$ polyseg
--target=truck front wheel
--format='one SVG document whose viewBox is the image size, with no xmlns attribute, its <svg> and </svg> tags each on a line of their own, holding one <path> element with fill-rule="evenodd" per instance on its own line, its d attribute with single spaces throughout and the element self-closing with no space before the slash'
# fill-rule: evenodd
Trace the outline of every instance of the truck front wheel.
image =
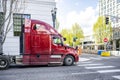
<svg viewBox="0 0 120 80">
<path fill-rule="evenodd" d="M 0 69 L 7 69 L 9 66 L 10 65 L 8 59 L 4 56 L 0 56 Z"/>
<path fill-rule="evenodd" d="M 67 56 L 66 56 L 64 60 L 64 64 L 65 66 L 69 66 L 73 65 L 74 61 L 74 60 L 73 56 L 69 55 Z"/>
</svg>

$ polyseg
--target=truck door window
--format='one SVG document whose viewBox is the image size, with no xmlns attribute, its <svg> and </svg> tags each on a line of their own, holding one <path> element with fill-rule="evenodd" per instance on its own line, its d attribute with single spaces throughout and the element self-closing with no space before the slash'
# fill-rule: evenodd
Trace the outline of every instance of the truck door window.
<svg viewBox="0 0 120 80">
<path fill-rule="evenodd" d="M 34 24 L 33 29 L 33 30 L 40 31 L 45 31 L 45 26 L 43 25 L 38 24 Z"/>
<path fill-rule="evenodd" d="M 53 37 L 53 40 L 54 44 L 62 44 L 62 42 L 60 38 L 58 37 Z"/>
</svg>

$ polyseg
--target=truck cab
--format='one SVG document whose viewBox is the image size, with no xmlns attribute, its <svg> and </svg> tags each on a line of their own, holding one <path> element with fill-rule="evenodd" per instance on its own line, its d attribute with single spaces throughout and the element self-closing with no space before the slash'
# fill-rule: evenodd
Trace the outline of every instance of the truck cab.
<svg viewBox="0 0 120 80">
<path fill-rule="evenodd" d="M 72 65 L 73 63 L 78 61 L 78 57 L 77 52 L 74 48 L 68 47 L 63 44 L 63 37 L 52 27 L 48 24 L 44 22 L 36 20 L 31 20 L 31 27 L 29 28 L 25 26 L 25 29 L 28 29 L 24 31 L 24 45 L 25 43 L 24 48 L 25 46 L 24 52 L 24 56 L 23 60 L 25 64 L 27 63 L 32 65 L 36 65 L 40 64 L 41 65 L 54 63 L 57 64 L 55 63 L 59 64 L 58 63 L 66 65 Z M 28 56 L 29 55 L 31 56 L 26 60 Z M 26 32 L 29 31 L 31 32 Z"/>
</svg>

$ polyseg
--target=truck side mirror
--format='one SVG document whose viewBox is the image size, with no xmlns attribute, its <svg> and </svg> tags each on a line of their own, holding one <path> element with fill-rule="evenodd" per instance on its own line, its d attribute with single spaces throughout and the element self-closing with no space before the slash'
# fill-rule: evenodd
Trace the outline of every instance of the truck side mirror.
<svg viewBox="0 0 120 80">
<path fill-rule="evenodd" d="M 61 46 L 64 46 L 63 42 L 62 44 L 61 42 Z"/>
<path fill-rule="evenodd" d="M 36 30 L 37 28 L 35 24 L 33 27 L 33 30 Z"/>
<path fill-rule="evenodd" d="M 53 39 L 56 39 L 56 37 L 53 37 Z"/>
<path fill-rule="evenodd" d="M 66 38 L 63 38 L 64 41 L 66 41 Z"/>
</svg>

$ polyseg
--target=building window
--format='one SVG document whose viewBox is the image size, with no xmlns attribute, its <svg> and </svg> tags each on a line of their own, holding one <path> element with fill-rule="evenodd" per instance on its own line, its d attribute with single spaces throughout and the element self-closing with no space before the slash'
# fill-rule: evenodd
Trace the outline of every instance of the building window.
<svg viewBox="0 0 120 80">
<path fill-rule="evenodd" d="M 2 25 L 4 17 L 3 12 L 0 12 L 0 27 Z"/>
<path fill-rule="evenodd" d="M 21 28 L 24 23 L 25 19 L 26 18 L 30 18 L 32 16 L 29 14 L 22 14 L 14 13 L 13 16 L 13 24 L 14 28 L 13 26 L 14 34 L 14 36 L 20 36 L 21 32 Z"/>
<path fill-rule="evenodd" d="M 3 26 L 4 16 L 3 12 L 0 12 L 0 29 L 0 31 L 2 27 L 1 26 Z M 1 31 L 0 36 L 2 33 Z"/>
</svg>

